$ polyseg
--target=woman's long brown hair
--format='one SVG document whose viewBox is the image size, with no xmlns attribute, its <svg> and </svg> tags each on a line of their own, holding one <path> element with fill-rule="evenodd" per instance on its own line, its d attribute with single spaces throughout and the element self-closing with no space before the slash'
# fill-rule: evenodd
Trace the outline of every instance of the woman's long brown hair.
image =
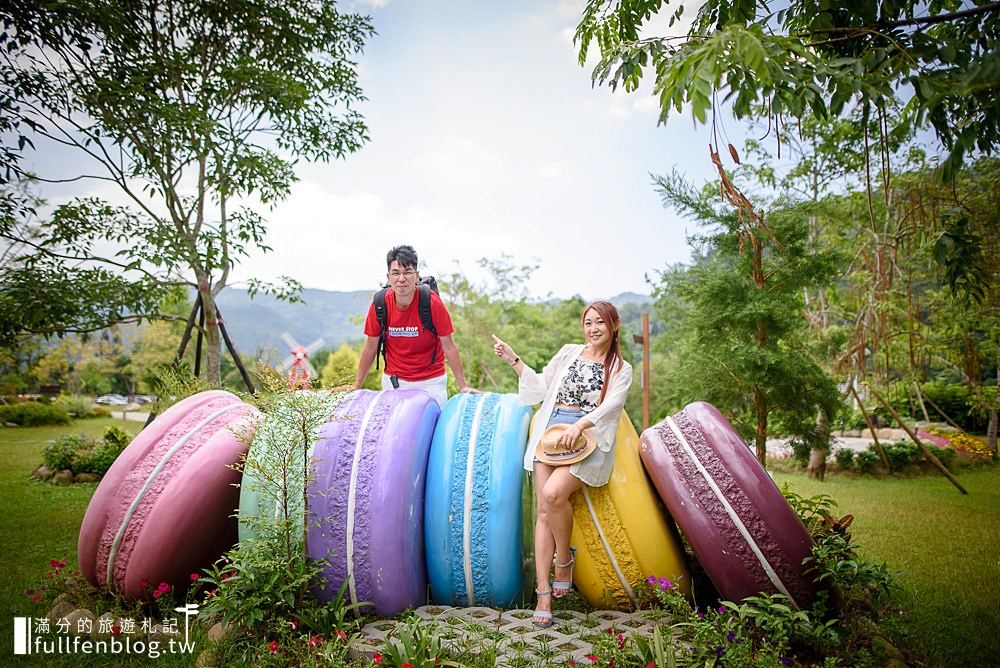
<svg viewBox="0 0 1000 668">
<path fill-rule="evenodd" d="M 599 402 L 602 403 L 606 395 L 607 389 L 612 372 L 617 370 L 624 361 L 621 355 L 619 343 L 620 317 L 618 310 L 614 304 L 605 300 L 598 300 L 593 302 L 584 309 L 581 318 L 581 325 L 585 321 L 587 312 L 591 309 L 595 310 L 612 331 L 611 343 L 603 361 L 604 371 L 604 381 Z"/>
</svg>

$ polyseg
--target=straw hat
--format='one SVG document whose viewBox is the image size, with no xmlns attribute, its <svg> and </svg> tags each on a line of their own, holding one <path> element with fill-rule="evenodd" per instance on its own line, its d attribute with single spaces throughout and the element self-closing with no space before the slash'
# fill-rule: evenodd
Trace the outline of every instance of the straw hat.
<svg viewBox="0 0 1000 668">
<path fill-rule="evenodd" d="M 536 456 L 539 461 L 548 465 L 557 466 L 573 464 L 585 458 L 593 452 L 596 447 L 596 443 L 588 430 L 584 430 L 581 435 L 572 446 L 568 447 L 558 443 L 559 438 L 573 425 L 567 424 L 557 424 L 548 427 L 543 433 L 536 447 Z"/>
</svg>

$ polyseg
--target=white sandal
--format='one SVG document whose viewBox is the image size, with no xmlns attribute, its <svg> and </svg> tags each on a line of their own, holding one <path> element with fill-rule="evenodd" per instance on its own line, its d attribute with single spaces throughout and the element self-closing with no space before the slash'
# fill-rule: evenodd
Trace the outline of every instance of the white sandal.
<svg viewBox="0 0 1000 668">
<path fill-rule="evenodd" d="M 543 628 L 550 628 L 553 624 L 553 617 L 551 611 L 541 610 L 536 608 L 532 617 L 538 617 L 544 620 L 540 622 L 532 618 L 532 622 L 536 627 Z M 536 595 L 540 597 L 545 595 L 552 596 L 551 588 L 548 590 L 535 590 Z"/>
<path fill-rule="evenodd" d="M 570 568 L 570 575 L 568 581 L 552 581 L 551 586 L 552 590 L 557 593 L 553 593 L 554 598 L 560 598 L 566 595 L 571 590 L 575 564 L 575 556 L 577 551 L 577 547 L 570 547 L 570 560 L 564 564 L 556 563 L 555 568 Z"/>
</svg>

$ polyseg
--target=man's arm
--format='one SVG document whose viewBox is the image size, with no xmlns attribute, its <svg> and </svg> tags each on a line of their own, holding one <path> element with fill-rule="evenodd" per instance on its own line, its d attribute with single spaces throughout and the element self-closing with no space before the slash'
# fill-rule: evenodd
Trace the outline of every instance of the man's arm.
<svg viewBox="0 0 1000 668">
<path fill-rule="evenodd" d="M 354 388 L 356 390 L 361 388 L 375 360 L 378 350 L 379 337 L 368 336 L 361 352 L 358 367 Z"/>
<path fill-rule="evenodd" d="M 446 360 L 454 375 L 458 388 L 460 392 L 475 392 L 475 390 L 467 385 L 464 377 L 464 373 L 460 356 L 457 346 L 454 341 L 452 335 L 440 336 L 442 346 Z"/>
</svg>

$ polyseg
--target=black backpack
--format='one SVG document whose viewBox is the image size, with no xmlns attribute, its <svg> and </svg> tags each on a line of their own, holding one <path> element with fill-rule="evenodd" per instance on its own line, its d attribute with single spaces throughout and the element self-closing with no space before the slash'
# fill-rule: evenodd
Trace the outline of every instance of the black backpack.
<svg viewBox="0 0 1000 668">
<path fill-rule="evenodd" d="M 433 276 L 422 277 L 417 285 L 418 307 L 419 316 L 423 327 L 437 336 L 437 332 L 432 319 L 430 291 L 440 294 L 436 280 Z M 386 297 L 386 291 L 391 286 L 387 285 L 375 293 L 373 300 L 375 312 L 380 331 L 379 339 L 376 357 L 376 369 L 379 369 L 379 356 L 385 362 L 385 348 L 387 324 Z M 436 351 L 437 347 L 435 344 L 430 365 L 433 365 L 436 359 Z"/>
</svg>

